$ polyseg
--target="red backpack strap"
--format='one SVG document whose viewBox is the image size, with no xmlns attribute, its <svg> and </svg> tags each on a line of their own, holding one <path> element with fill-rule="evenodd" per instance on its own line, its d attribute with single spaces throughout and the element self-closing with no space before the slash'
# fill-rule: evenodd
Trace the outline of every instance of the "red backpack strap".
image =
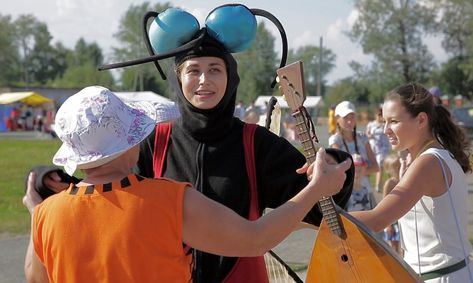
<svg viewBox="0 0 473 283">
<path fill-rule="evenodd" d="M 259 255 L 258 257 L 240 257 L 226 277 L 222 282 L 225 283 L 238 283 L 242 282 L 249 283 L 269 283 L 268 275 L 265 264 L 264 257 Z M 245 153 L 245 160 L 250 188 L 250 203 L 249 220 L 257 220 L 260 216 L 258 201 L 254 148 L 254 135 L 257 125 L 255 124 L 245 124 L 243 130 L 243 141 Z"/>
<path fill-rule="evenodd" d="M 154 178 L 162 177 L 162 173 L 165 159 L 172 126 L 168 121 L 167 123 L 160 123 L 156 125 L 155 137 L 153 157 L 153 164 Z"/>
<path fill-rule="evenodd" d="M 259 210 L 257 187 L 256 170 L 255 164 L 254 145 L 254 136 L 257 125 L 255 124 L 245 124 L 243 130 L 243 142 L 245 153 L 245 160 L 249 182 L 250 190 L 250 203 L 249 220 L 256 220 L 261 216 Z"/>
</svg>

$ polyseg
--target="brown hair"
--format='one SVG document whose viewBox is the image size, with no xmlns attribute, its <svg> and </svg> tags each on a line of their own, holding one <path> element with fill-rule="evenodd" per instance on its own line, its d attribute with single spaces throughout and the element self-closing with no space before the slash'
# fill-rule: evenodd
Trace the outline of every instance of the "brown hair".
<svg viewBox="0 0 473 283">
<path fill-rule="evenodd" d="M 473 171 L 469 160 L 470 154 L 470 143 L 463 131 L 452 119 L 449 110 L 442 105 L 434 104 L 433 96 L 426 88 L 419 84 L 415 83 L 409 83 L 400 86 L 389 92 L 385 100 L 396 100 L 400 102 L 406 110 L 412 117 L 416 117 L 419 113 L 423 112 L 427 114 L 431 130 L 434 136 L 441 145 L 450 152 L 460 165 L 465 173 Z"/>
</svg>

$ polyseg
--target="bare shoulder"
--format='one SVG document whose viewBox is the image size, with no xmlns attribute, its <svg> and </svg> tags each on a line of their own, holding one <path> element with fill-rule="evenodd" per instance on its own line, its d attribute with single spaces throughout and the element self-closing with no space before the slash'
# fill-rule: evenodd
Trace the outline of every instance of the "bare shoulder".
<svg viewBox="0 0 473 283">
<path fill-rule="evenodd" d="M 424 154 L 415 159 L 409 167 L 400 182 L 403 186 L 408 187 L 417 188 L 425 195 L 434 197 L 443 194 L 446 190 L 441 168 L 439 161 L 434 155 L 430 154 Z"/>
</svg>

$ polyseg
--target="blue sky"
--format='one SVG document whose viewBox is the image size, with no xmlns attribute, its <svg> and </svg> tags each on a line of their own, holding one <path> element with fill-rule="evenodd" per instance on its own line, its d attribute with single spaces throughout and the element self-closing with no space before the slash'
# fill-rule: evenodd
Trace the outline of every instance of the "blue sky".
<svg viewBox="0 0 473 283">
<path fill-rule="evenodd" d="M 348 61 L 355 60 L 362 63 L 369 63 L 370 57 L 363 54 L 361 48 L 356 44 L 350 41 L 343 32 L 349 30 L 351 24 L 356 16 L 356 12 L 353 7 L 353 0 L 295 0 L 291 1 L 271 0 L 253 0 L 251 1 L 237 1 L 251 8 L 257 8 L 266 10 L 276 16 L 283 25 L 287 33 L 289 48 L 296 48 L 306 44 L 319 45 L 319 38 L 323 36 L 324 46 L 331 49 L 337 56 L 336 66 L 327 78 L 330 83 L 353 74 L 348 66 Z M 19 14 L 32 14 L 41 21 L 46 23 L 53 37 L 53 42 L 59 40 L 68 47 L 72 48 L 77 40 L 82 37 L 89 42 L 97 42 L 103 49 L 106 55 L 110 50 L 111 46 L 118 44 L 112 35 L 117 31 L 120 18 L 131 5 L 136 5 L 146 1 L 142 0 L 12 0 L 3 2 L 0 13 L 4 15 L 9 14 L 15 19 Z M 170 3 L 185 9 L 192 13 L 202 22 L 210 11 L 217 6 L 228 3 L 236 3 L 231 1 L 207 0 L 203 1 L 191 0 L 171 0 Z M 441 47 L 437 38 L 429 38 L 427 42 L 431 51 L 438 62 L 442 62 L 447 58 Z M 279 39 L 278 31 L 269 21 L 265 26 Z M 276 49 L 280 51 L 280 41 L 276 41 Z"/>
</svg>

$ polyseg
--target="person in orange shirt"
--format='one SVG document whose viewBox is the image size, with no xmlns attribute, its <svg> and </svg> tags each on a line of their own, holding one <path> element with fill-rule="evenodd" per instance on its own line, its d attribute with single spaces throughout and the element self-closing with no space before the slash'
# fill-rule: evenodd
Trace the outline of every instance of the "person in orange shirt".
<svg viewBox="0 0 473 283">
<path fill-rule="evenodd" d="M 211 253 L 237 257 L 261 255 L 284 239 L 298 224 L 321 197 L 336 194 L 343 185 L 346 171 L 351 165 L 349 160 L 336 165 L 327 164 L 324 149 L 319 150 L 316 162 L 309 167 L 308 176 L 310 181 L 306 187 L 289 201 L 255 221 L 245 219 L 228 208 L 206 197 L 185 182 L 179 182 L 168 179 L 148 179 L 132 173 L 133 167 L 137 163 L 140 142 L 147 137 L 159 120 L 159 113 L 154 106 L 145 102 L 134 102 L 129 106 L 108 89 L 97 86 L 90 86 L 67 99 L 58 111 L 56 117 L 57 133 L 63 144 L 53 158 L 53 163 L 64 167 L 70 175 L 79 168 L 86 176 L 79 184 L 71 184 L 68 189 L 43 200 L 34 188 L 35 174 L 29 174 L 27 192 L 22 201 L 32 215 L 31 237 L 25 260 L 25 273 L 28 282 L 191 282 L 192 256 L 188 251 L 190 247 Z"/>
</svg>

